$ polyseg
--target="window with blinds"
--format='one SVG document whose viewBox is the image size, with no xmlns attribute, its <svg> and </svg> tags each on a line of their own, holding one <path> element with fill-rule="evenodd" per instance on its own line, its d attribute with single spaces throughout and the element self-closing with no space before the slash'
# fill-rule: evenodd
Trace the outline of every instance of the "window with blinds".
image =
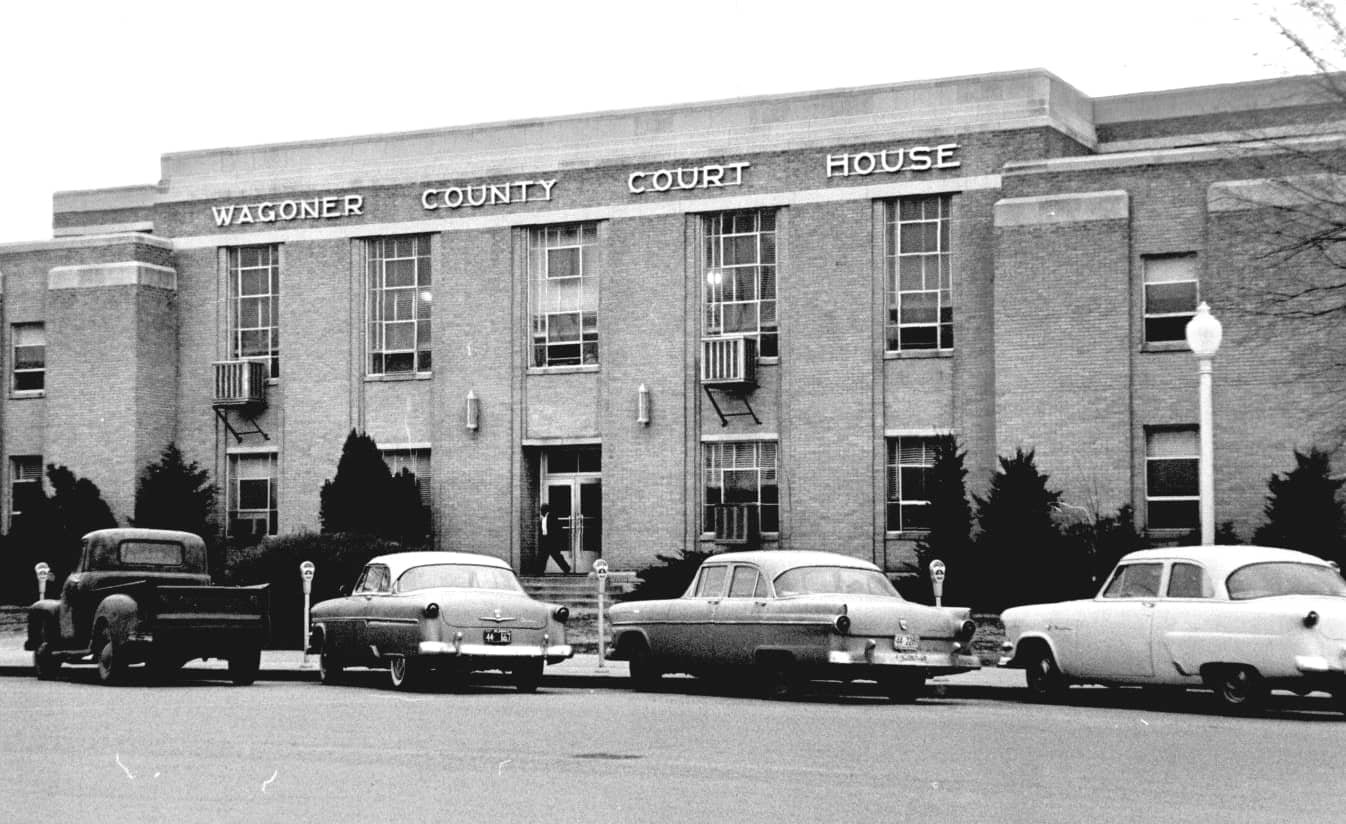
<svg viewBox="0 0 1346 824">
<path fill-rule="evenodd" d="M 45 388 L 45 350 L 46 344 L 45 327 L 44 323 L 23 323 L 12 325 L 12 388 L 15 393 L 41 393 Z"/>
<path fill-rule="evenodd" d="M 1178 427 L 1149 429 L 1146 433 L 1146 523 L 1148 529 L 1155 530 L 1195 529 L 1199 524 L 1199 435 L 1197 427 Z"/>
<path fill-rule="evenodd" d="M 928 487 L 929 474 L 934 468 L 936 438 L 932 436 L 890 437 L 887 442 L 886 529 L 894 532 L 929 529 L 930 505 Z"/>
<path fill-rule="evenodd" d="M 703 531 L 725 540 L 747 540 L 763 533 L 779 532 L 779 497 L 777 471 L 778 445 L 773 441 L 752 441 L 748 442 L 709 442 L 703 444 L 704 468 L 704 502 Z"/>
<path fill-rule="evenodd" d="M 10 465 L 10 529 L 18 521 L 25 512 L 32 513 L 38 508 L 45 495 L 43 488 L 43 464 L 41 456 L 11 456 Z"/>
<path fill-rule="evenodd" d="M 1147 256 L 1144 260 L 1144 326 L 1145 342 L 1184 342 L 1186 326 L 1193 316 L 1199 301 L 1199 289 L 1196 255 Z"/>
</svg>

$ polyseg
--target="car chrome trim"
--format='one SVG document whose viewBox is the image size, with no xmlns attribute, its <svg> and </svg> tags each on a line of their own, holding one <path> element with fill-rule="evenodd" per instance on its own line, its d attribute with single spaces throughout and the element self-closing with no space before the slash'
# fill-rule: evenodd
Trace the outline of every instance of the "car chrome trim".
<svg viewBox="0 0 1346 824">
<path fill-rule="evenodd" d="M 1311 673 L 1320 673 L 1334 671 L 1342 671 L 1343 666 L 1339 663 L 1334 666 L 1329 660 L 1324 657 L 1318 656 L 1295 656 L 1295 663 L 1296 667 L 1300 672 Z"/>
<path fill-rule="evenodd" d="M 442 655 L 479 658 L 570 658 L 573 654 L 573 648 L 569 645 L 534 646 L 530 645 L 511 645 L 507 646 L 463 643 L 459 644 L 450 644 L 442 642 L 422 641 L 418 647 L 420 654 L 429 656 Z"/>
</svg>

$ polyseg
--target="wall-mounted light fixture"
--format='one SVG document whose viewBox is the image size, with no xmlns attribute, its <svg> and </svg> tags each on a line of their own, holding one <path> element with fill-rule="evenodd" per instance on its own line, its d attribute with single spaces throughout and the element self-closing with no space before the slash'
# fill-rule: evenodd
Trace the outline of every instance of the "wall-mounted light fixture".
<svg viewBox="0 0 1346 824">
<path fill-rule="evenodd" d="M 650 405 L 651 399 L 648 387 L 643 382 L 638 389 L 638 406 L 637 423 L 643 426 L 649 425 L 651 419 L 650 414 L 651 410 Z"/>
<path fill-rule="evenodd" d="M 473 431 L 477 431 L 479 427 L 479 402 L 478 398 L 473 390 L 469 390 L 466 399 L 465 424 L 467 430 Z"/>
</svg>

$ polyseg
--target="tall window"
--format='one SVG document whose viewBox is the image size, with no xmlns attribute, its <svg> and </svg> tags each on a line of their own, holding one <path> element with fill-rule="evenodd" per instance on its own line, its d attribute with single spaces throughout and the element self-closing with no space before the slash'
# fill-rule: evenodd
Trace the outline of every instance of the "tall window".
<svg viewBox="0 0 1346 824">
<path fill-rule="evenodd" d="M 274 245 L 233 248 L 228 251 L 230 357 L 236 359 L 264 359 L 269 363 L 270 377 L 278 378 L 280 374 L 278 313 L 280 285 L 279 247 Z"/>
<path fill-rule="evenodd" d="M 430 507 L 432 497 L 429 448 L 410 448 L 406 449 L 391 449 L 381 450 L 381 454 L 391 474 L 395 476 L 404 471 L 408 472 L 415 480 L 421 503 L 425 507 Z"/>
<path fill-rule="evenodd" d="M 532 287 L 530 291 L 533 352 L 533 365 L 539 367 L 598 364 L 598 323 L 599 281 L 595 251 L 597 240 L 597 224 L 587 223 L 564 226 L 539 227 L 530 231 L 528 262 Z"/>
<path fill-rule="evenodd" d="M 777 481 L 777 443 L 768 441 L 748 442 L 710 442 L 703 444 L 704 460 L 704 503 L 703 530 L 720 538 L 731 540 L 746 540 L 762 533 L 779 532 L 779 497 Z"/>
<path fill-rule="evenodd" d="M 1199 300 L 1198 289 L 1197 259 L 1195 255 L 1148 257 L 1144 259 L 1144 296 L 1145 310 L 1144 319 L 1145 339 L 1147 343 L 1173 341 L 1184 342 L 1186 325 L 1194 315 Z"/>
<path fill-rule="evenodd" d="M 38 506 L 44 495 L 42 484 L 43 472 L 42 456 L 12 456 L 10 464 L 10 529 L 14 528 L 23 514 L 33 512 Z"/>
<path fill-rule="evenodd" d="M 928 529 L 930 506 L 928 491 L 928 482 L 935 463 L 935 437 L 898 437 L 887 439 L 886 530 L 901 531 Z"/>
<path fill-rule="evenodd" d="M 1149 529 L 1195 529 L 1199 522 L 1199 440 L 1197 427 L 1150 429 L 1146 433 L 1146 499 L 1147 511 L 1146 524 Z"/>
<path fill-rule="evenodd" d="M 406 236 L 375 239 L 368 242 L 368 333 L 369 375 L 430 372 L 431 367 L 431 333 L 430 326 L 432 295 L 431 286 L 430 243 L 429 236 Z"/>
<path fill-rule="evenodd" d="M 950 247 L 950 196 L 938 195 L 915 198 L 905 198 L 888 205 L 885 224 L 886 292 L 886 351 L 945 350 L 953 348 L 951 252 Z"/>
<path fill-rule="evenodd" d="M 14 392 L 42 392 L 45 388 L 45 326 L 41 323 L 13 324 L 12 331 L 12 384 Z"/>
<path fill-rule="evenodd" d="M 228 533 L 230 537 L 257 538 L 277 534 L 277 454 L 271 453 L 239 453 L 229 455 L 228 514 Z"/>
<path fill-rule="evenodd" d="M 759 356 L 778 357 L 778 329 L 776 299 L 776 214 L 768 209 L 722 213 L 706 216 L 704 222 L 706 244 L 704 259 L 705 277 L 704 334 L 709 337 L 740 334 L 757 338 Z"/>
</svg>

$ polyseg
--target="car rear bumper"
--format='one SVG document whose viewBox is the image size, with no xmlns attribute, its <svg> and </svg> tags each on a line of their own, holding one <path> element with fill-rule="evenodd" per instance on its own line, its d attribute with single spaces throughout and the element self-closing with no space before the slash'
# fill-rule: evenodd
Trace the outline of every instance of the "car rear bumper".
<svg viewBox="0 0 1346 824">
<path fill-rule="evenodd" d="M 423 656 L 484 659 L 514 659 L 543 658 L 548 663 L 558 663 L 573 656 L 573 647 L 568 644 L 540 646 L 536 645 L 500 645 L 473 643 L 430 641 L 421 641 L 417 652 Z"/>
<path fill-rule="evenodd" d="M 834 651 L 829 652 L 827 662 L 832 667 L 884 670 L 889 669 L 922 669 L 933 675 L 971 671 L 981 667 L 980 661 L 976 656 L 928 651 L 902 652 L 873 649 L 862 652 Z"/>
</svg>

